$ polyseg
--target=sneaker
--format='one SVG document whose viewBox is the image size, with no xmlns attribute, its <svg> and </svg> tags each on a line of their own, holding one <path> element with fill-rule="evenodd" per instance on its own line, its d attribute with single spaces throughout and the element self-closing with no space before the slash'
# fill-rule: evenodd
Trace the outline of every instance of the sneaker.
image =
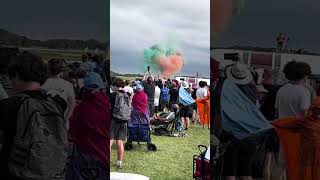
<svg viewBox="0 0 320 180">
<path fill-rule="evenodd" d="M 116 163 L 116 167 L 119 169 L 123 168 L 122 167 L 122 161 L 117 160 Z"/>
</svg>

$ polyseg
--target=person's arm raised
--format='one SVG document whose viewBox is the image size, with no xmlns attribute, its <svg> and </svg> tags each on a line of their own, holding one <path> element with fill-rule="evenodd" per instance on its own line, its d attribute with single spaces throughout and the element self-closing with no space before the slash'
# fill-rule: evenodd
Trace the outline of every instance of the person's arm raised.
<svg viewBox="0 0 320 180">
<path fill-rule="evenodd" d="M 143 81 L 146 81 L 146 78 L 148 71 L 146 71 L 143 77 Z"/>
</svg>

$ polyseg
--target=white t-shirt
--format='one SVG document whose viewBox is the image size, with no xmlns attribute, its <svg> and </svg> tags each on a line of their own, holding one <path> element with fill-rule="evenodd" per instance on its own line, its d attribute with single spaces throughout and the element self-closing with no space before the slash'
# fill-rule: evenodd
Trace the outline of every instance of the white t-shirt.
<svg viewBox="0 0 320 180">
<path fill-rule="evenodd" d="M 58 95 L 62 98 L 67 102 L 68 102 L 68 98 L 75 98 L 75 95 L 73 85 L 69 82 L 63 79 L 59 78 L 48 78 L 44 85 L 41 88 L 47 91 L 47 94 L 49 94 L 53 96 Z"/>
<path fill-rule="evenodd" d="M 160 98 L 161 90 L 158 86 L 155 86 L 155 90 L 154 103 L 155 106 L 159 106 L 159 102 Z"/>
<path fill-rule="evenodd" d="M 205 87 L 203 88 L 199 88 L 196 92 L 197 99 L 199 99 L 206 98 L 208 94 L 207 90 L 208 91 Z"/>
<path fill-rule="evenodd" d="M 128 86 L 125 86 L 123 89 L 124 91 L 130 93 L 132 95 L 134 91 L 132 87 Z"/>
<path fill-rule="evenodd" d="M 279 114 L 279 118 L 289 117 L 294 116 L 302 116 L 304 115 L 304 111 L 308 109 L 310 107 L 311 103 L 311 95 L 309 90 L 305 87 L 301 85 L 297 85 L 289 83 L 279 89 L 279 90 L 276 97 L 275 108 L 278 109 Z"/>
</svg>

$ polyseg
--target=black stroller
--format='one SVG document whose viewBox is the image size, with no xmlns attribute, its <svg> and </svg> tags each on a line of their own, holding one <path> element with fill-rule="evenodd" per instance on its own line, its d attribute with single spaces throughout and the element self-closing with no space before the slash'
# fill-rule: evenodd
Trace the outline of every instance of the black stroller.
<svg viewBox="0 0 320 180">
<path fill-rule="evenodd" d="M 176 132 L 180 132 L 183 130 L 183 126 L 180 120 L 179 115 L 180 111 L 178 107 L 175 107 L 172 112 L 164 113 L 160 114 L 159 118 L 152 120 L 150 124 L 154 126 L 154 131 L 156 135 L 160 136 L 165 135 L 170 136 L 174 136 L 175 131 Z"/>
<path fill-rule="evenodd" d="M 147 142 L 148 148 L 148 150 L 152 151 L 156 151 L 157 149 L 155 145 L 151 143 L 151 135 L 150 137 L 151 131 L 149 122 L 149 118 L 143 113 L 139 111 L 132 111 L 130 120 L 128 123 L 128 138 L 126 143 L 125 144 L 125 150 L 131 150 L 133 149 L 133 145 L 132 142 L 134 141 L 138 142 L 139 145 L 140 143 L 141 142 Z"/>
</svg>

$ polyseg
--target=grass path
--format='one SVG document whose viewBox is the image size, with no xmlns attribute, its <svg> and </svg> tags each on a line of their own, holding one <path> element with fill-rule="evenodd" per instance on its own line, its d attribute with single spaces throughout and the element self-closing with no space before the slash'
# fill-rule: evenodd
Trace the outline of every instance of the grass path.
<svg viewBox="0 0 320 180">
<path fill-rule="evenodd" d="M 157 152 L 149 152 L 147 149 L 146 143 L 142 143 L 139 145 L 134 141 L 134 149 L 131 151 L 125 151 L 123 162 L 123 168 L 119 170 L 116 169 L 114 165 L 113 165 L 116 159 L 116 150 L 114 145 L 111 157 L 111 172 L 119 171 L 118 172 L 134 173 L 144 175 L 150 177 L 151 180 L 192 180 L 193 159 L 193 155 L 199 154 L 198 145 L 202 144 L 208 146 L 210 141 L 209 131 L 207 128 L 203 129 L 198 125 L 192 125 L 187 132 L 188 137 L 184 138 L 176 137 L 158 136 L 152 135 L 152 141 L 157 147 Z"/>
</svg>

